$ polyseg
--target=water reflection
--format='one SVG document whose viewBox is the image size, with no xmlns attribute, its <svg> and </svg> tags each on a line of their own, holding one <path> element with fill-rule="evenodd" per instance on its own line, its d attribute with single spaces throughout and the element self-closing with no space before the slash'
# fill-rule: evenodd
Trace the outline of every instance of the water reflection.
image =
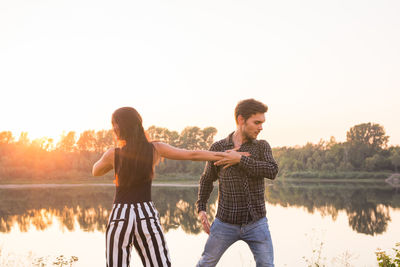
<svg viewBox="0 0 400 267">
<path fill-rule="evenodd" d="M 390 220 L 389 210 L 387 205 L 372 203 L 374 202 L 369 202 L 366 195 L 359 191 L 356 191 L 351 198 L 351 206 L 347 212 L 349 219 L 349 225 L 351 225 L 352 229 L 360 233 L 368 234 L 369 235 L 380 234 L 386 231 L 387 224 Z"/>
<path fill-rule="evenodd" d="M 55 219 L 59 222 L 63 230 L 74 231 L 77 226 L 85 231 L 93 231 L 95 230 L 105 232 L 106 227 L 113 200 L 114 190 L 112 187 L 102 186 L 94 187 L 63 188 L 57 188 L 5 189 L 0 190 L 0 232 L 10 232 L 13 226 L 17 224 L 21 232 L 27 232 L 32 225 L 38 230 L 43 230 L 52 225 Z M 160 221 L 165 231 L 178 228 L 180 226 L 185 232 L 197 234 L 201 231 L 201 225 L 198 221 L 196 216 L 195 203 L 197 196 L 197 188 L 156 188 L 152 188 L 155 204 L 161 216 Z M 216 198 L 215 191 L 211 196 L 210 201 L 211 205 L 207 206 L 211 216 L 214 217 L 216 210 L 215 204 Z"/>
<path fill-rule="evenodd" d="M 291 183 L 287 184 L 278 182 L 267 188 L 267 198 L 269 203 L 278 204 L 284 206 L 288 206 L 305 207 L 311 213 L 318 212 L 324 216 L 330 216 L 334 222 L 338 215 L 339 211 L 344 210 L 348 216 L 349 225 L 355 232 L 371 235 L 375 235 L 384 233 L 390 220 L 389 207 L 396 208 L 400 207 L 400 195 L 392 188 L 384 184 L 366 184 L 344 183 L 340 184 L 336 183 L 315 183 L 311 184 Z"/>
<path fill-rule="evenodd" d="M 72 188 L 42 188 L 20 189 L 0 189 L 0 232 L 10 232 L 13 226 L 17 225 L 22 232 L 27 232 L 32 226 L 39 230 L 43 230 L 52 225 L 57 220 L 62 230 L 74 231 L 76 227 L 88 231 L 105 231 L 114 193 L 114 188 L 105 186 L 83 186 Z M 285 183 L 277 182 L 272 186 L 268 186 L 266 190 L 267 199 L 269 203 L 284 206 L 304 207 L 311 213 L 318 212 L 325 216 L 329 216 L 335 221 L 340 210 L 345 211 L 348 216 L 349 226 L 356 232 L 371 235 L 377 235 L 385 232 L 390 221 L 389 207 L 400 208 L 400 196 L 392 188 L 382 185 L 369 184 L 369 186 L 349 183 L 343 184 L 317 184 Z M 162 226 L 166 232 L 180 227 L 187 233 L 198 234 L 202 230 L 196 216 L 195 202 L 197 198 L 197 188 L 169 188 L 154 187 L 152 192 L 154 201 L 160 213 Z M 214 189 L 208 208 L 212 217 L 216 214 L 216 194 Z"/>
<path fill-rule="evenodd" d="M 13 225 L 17 224 L 21 232 L 29 231 L 29 227 L 33 226 L 38 230 L 43 230 L 52 225 L 54 219 L 58 220 L 62 228 L 71 231 L 75 230 L 75 222 L 77 221 L 80 228 L 89 231 L 97 230 L 101 231 L 105 231 L 109 213 L 110 203 L 113 197 L 113 192 L 112 188 L 102 187 L 81 187 L 77 188 L 42 188 L 20 189 L 8 189 L 0 190 L 0 232 L 9 232 Z"/>
</svg>

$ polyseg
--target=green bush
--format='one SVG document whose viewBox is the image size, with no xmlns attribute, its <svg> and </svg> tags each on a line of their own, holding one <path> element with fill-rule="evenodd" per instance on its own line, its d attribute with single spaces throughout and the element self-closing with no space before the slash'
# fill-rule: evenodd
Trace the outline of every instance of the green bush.
<svg viewBox="0 0 400 267">
<path fill-rule="evenodd" d="M 400 267 L 400 242 L 398 243 L 396 243 L 396 247 L 392 249 L 395 251 L 395 255 L 394 258 L 393 258 L 384 251 L 382 251 L 378 250 L 376 253 L 377 260 L 380 267 Z"/>
</svg>

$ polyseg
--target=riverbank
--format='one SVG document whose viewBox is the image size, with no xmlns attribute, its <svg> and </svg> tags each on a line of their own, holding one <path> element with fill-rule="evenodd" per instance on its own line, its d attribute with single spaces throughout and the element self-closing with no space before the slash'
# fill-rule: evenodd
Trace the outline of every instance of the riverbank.
<svg viewBox="0 0 400 267">
<path fill-rule="evenodd" d="M 273 181 L 284 182 L 350 182 L 354 183 L 377 182 L 383 181 L 394 173 L 384 172 L 314 172 L 307 171 L 303 172 L 282 173 Z M 101 177 L 95 177 L 87 175 L 89 176 L 58 178 L 52 177 L 48 177 L 40 179 L 24 178 L 10 178 L 0 177 L 0 185 L 7 184 L 113 184 L 114 178 L 112 175 L 108 175 Z M 157 175 L 154 179 L 154 183 L 167 184 L 198 184 L 201 175 L 185 174 L 174 174 L 166 176 Z"/>
<path fill-rule="evenodd" d="M 0 184 L 0 189 L 7 189 L 28 188 L 50 188 L 71 187 L 77 187 L 100 186 L 113 187 L 114 185 L 109 183 L 109 184 L 92 183 L 92 184 L 87 183 L 85 184 Z M 171 183 L 153 183 L 153 186 L 158 187 L 195 187 L 199 186 L 197 184 L 193 184 Z"/>
<path fill-rule="evenodd" d="M 54 185 L 52 186 L 61 185 L 68 185 L 75 186 L 85 185 L 114 186 L 114 182 L 113 179 L 107 179 L 85 178 L 80 179 L 76 179 L 72 180 L 68 179 L 48 180 L 38 180 L 20 179 L 4 180 L 0 180 L 0 186 L 7 185 Z M 175 185 L 179 186 L 180 185 L 184 186 L 189 185 L 198 185 L 198 180 L 180 179 L 154 179 L 153 185 L 163 185 L 167 186 L 171 185 Z"/>
<path fill-rule="evenodd" d="M 355 171 L 335 172 L 311 171 L 299 171 L 295 172 L 290 172 L 282 173 L 279 177 L 290 178 L 309 178 L 332 179 L 347 179 L 351 180 L 356 179 L 385 179 L 389 177 L 389 176 L 394 173 L 390 172 L 377 172 Z"/>
<path fill-rule="evenodd" d="M 0 184 L 0 189 L 30 188 L 46 188 L 69 187 L 76 187 L 99 186 L 114 187 L 114 184 L 112 180 L 108 181 L 88 180 L 76 180 L 72 181 L 64 180 L 53 181 L 49 182 L 25 180 L 19 180 L 15 181 L 7 181 L 9 182 L 2 181 Z M 330 179 L 308 178 L 278 178 L 275 180 L 266 180 L 267 185 L 280 184 L 292 184 L 296 185 L 303 184 L 347 184 L 351 185 L 358 184 L 387 184 L 383 179 L 372 179 L 374 178 L 366 179 Z M 153 186 L 158 187 L 198 187 L 198 181 L 181 179 L 177 180 L 154 180 Z"/>
</svg>

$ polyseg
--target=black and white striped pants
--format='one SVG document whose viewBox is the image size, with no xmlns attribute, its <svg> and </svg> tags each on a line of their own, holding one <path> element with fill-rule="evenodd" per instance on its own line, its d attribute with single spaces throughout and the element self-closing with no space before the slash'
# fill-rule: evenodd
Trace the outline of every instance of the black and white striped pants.
<svg viewBox="0 0 400 267">
<path fill-rule="evenodd" d="M 107 267 L 127 267 L 130 263 L 130 253 L 133 244 L 138 253 L 144 267 L 171 266 L 171 263 L 168 250 L 159 220 L 159 215 L 152 202 L 143 202 L 132 204 L 114 204 L 109 220 L 106 232 L 106 251 Z"/>
</svg>

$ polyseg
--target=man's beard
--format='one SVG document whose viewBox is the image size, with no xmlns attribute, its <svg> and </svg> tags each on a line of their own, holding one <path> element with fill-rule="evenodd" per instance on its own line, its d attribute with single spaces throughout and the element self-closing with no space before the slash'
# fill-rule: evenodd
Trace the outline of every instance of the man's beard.
<svg viewBox="0 0 400 267">
<path fill-rule="evenodd" d="M 252 137 L 245 131 L 243 131 L 243 136 L 246 141 L 251 141 L 256 139 Z"/>
</svg>

